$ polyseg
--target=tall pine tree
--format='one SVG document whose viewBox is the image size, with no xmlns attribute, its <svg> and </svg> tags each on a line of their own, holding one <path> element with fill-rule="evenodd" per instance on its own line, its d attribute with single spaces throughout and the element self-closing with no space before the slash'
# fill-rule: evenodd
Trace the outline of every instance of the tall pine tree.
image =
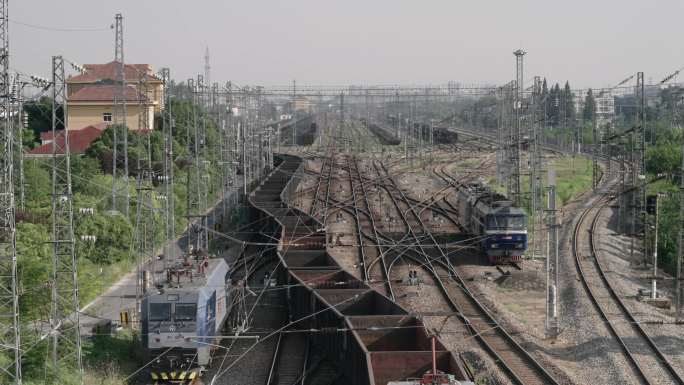
<svg viewBox="0 0 684 385">
<path fill-rule="evenodd" d="M 565 102 L 566 126 L 570 127 L 574 126 L 574 123 L 576 115 L 574 99 L 574 94 L 573 94 L 568 81 L 566 81 L 563 92 Z"/>
<path fill-rule="evenodd" d="M 583 121 L 588 122 L 593 121 L 596 110 L 596 102 L 591 87 L 587 92 L 585 99 L 583 111 Z"/>
</svg>

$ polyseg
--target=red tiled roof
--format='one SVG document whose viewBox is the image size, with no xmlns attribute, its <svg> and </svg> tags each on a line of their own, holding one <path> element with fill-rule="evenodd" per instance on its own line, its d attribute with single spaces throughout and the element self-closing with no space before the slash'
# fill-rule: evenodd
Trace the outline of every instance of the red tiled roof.
<svg viewBox="0 0 684 385">
<path fill-rule="evenodd" d="M 87 101 L 104 102 L 112 102 L 114 99 L 118 91 L 118 86 L 114 85 L 94 85 L 92 86 L 87 86 L 73 93 L 68 99 L 69 102 L 83 102 Z M 127 102 L 136 102 L 140 99 L 137 90 L 131 86 L 126 86 L 124 94 Z"/>
<path fill-rule="evenodd" d="M 108 127 L 109 123 L 105 122 L 101 122 L 101 123 L 90 125 L 79 129 L 84 129 L 92 127 L 102 131 L 103 130 L 104 130 Z M 40 138 L 42 142 L 49 141 L 53 139 L 52 131 L 46 131 L 40 133 Z"/>
<path fill-rule="evenodd" d="M 69 150 L 69 154 L 82 154 L 91 144 L 94 141 L 103 134 L 102 124 L 92 125 L 79 130 L 68 130 Z M 53 143 L 48 143 L 35 148 L 28 152 L 29 155 L 51 155 L 53 151 Z M 64 139 L 63 130 L 58 132 L 57 143 L 60 147 L 60 148 L 64 146 Z M 50 133 L 50 138 L 53 136 Z"/>
<path fill-rule="evenodd" d="M 85 64 L 84 66 L 86 73 L 70 77 L 67 81 L 67 83 L 85 83 L 96 82 L 102 80 L 116 80 L 119 62 L 114 61 L 104 64 Z M 152 76 L 152 67 L 148 64 L 125 64 L 124 69 L 125 78 L 127 82 L 137 81 L 142 73 L 147 73 Z"/>
</svg>

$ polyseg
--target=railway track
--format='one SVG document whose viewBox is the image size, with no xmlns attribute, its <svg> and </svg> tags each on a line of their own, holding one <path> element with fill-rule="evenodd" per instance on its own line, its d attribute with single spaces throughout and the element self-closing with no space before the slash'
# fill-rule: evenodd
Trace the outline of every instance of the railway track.
<svg viewBox="0 0 684 385">
<path fill-rule="evenodd" d="M 389 177 L 390 184 L 399 191 L 403 201 L 421 228 L 422 232 L 427 235 L 431 242 L 430 249 L 439 251 L 439 255 L 434 256 L 429 253 L 410 226 L 406 215 L 401 215 L 404 220 L 420 249 L 419 257 L 415 261 L 420 261 L 421 265 L 427 266 L 430 273 L 454 311 L 458 313 L 462 322 L 483 347 L 509 376 L 514 383 L 521 384 L 556 384 L 557 382 L 550 373 L 507 333 L 499 323 L 468 289 L 465 282 L 450 263 L 442 248 L 427 229 L 414 207 L 382 166 L 374 163 L 375 168 L 379 176 L 383 173 Z M 447 277 L 457 285 L 446 284 L 443 277 Z M 397 210 L 402 213 L 397 202 Z"/>
<path fill-rule="evenodd" d="M 632 371 L 633 377 L 643 384 L 684 384 L 683 379 L 654 341 L 645 331 L 627 307 L 611 285 L 606 276 L 604 267 L 601 262 L 595 240 L 596 226 L 602 210 L 608 205 L 611 199 L 608 195 L 604 194 L 582 212 L 575 226 L 572 236 L 572 251 L 577 269 L 583 286 L 589 298 L 604 324 L 618 344 Z M 618 314 L 620 319 L 615 320 Z"/>
<path fill-rule="evenodd" d="M 367 384 L 374 380 L 376 384 L 423 375 L 425 366 L 432 357 L 427 334 L 421 320 L 340 268 L 339 264 L 327 253 L 328 239 L 326 226 L 303 212 L 287 206 L 290 198 L 299 199 L 297 188 L 300 178 L 292 178 L 303 170 L 301 159 L 291 156 L 282 156 L 282 162 L 250 197 L 250 203 L 264 216 L 270 217 L 281 235 L 277 254 L 287 273 L 278 277 L 278 281 L 288 285 L 287 298 L 291 326 L 305 335 L 318 355 L 323 353 L 326 357 L 311 360 L 309 364 L 300 365 L 284 344 L 290 339 L 287 328 L 279 335 L 278 361 L 271 364 L 274 373 L 291 372 L 288 368 L 306 367 L 312 373 L 306 383 L 317 383 L 318 378 L 338 379 L 344 378 L 352 383 Z M 460 378 L 467 378 L 466 371 L 452 353 L 445 349 L 441 342 L 437 341 L 437 367 Z M 338 200 L 332 199 L 328 188 L 326 201 L 338 210 L 348 210 L 351 203 L 346 193 Z M 326 208 L 322 207 L 317 211 L 325 216 Z M 277 383 L 274 376 L 268 383 Z M 399 326 L 386 328 L 385 324 Z M 286 381 L 293 379 L 295 371 Z M 332 172 L 328 179 L 335 177 Z M 332 370 L 331 362 L 336 369 Z"/>
<path fill-rule="evenodd" d="M 360 172 L 356 159 L 352 159 L 346 158 L 346 163 L 350 186 L 352 193 L 353 208 L 355 213 L 355 221 L 357 225 L 357 237 L 359 241 L 359 247 L 363 262 L 364 276 L 371 286 L 379 290 L 393 301 L 395 297 L 385 259 L 387 251 L 384 247 L 380 246 L 380 239 L 378 230 L 374 219 L 365 184 Z M 368 246 L 364 244 L 364 234 L 367 227 L 372 231 L 372 237 Z M 361 209 L 359 211 L 357 194 L 361 196 L 364 207 L 363 210 L 364 215 L 360 215 Z M 374 275 L 379 276 L 379 280 L 372 279 Z M 374 274 L 374 270 L 379 270 L 379 274 Z"/>
<path fill-rule="evenodd" d="M 418 205 L 403 193 L 386 170 L 374 163 L 374 167 L 377 173 L 377 178 L 366 178 L 384 181 L 377 184 L 388 193 L 406 228 L 406 234 L 400 241 L 413 240 L 414 250 L 401 252 L 401 258 L 412 261 L 423 268 L 430 274 L 442 293 L 451 311 L 455 313 L 462 324 L 500 366 L 515 384 L 557 384 L 556 380 L 509 335 L 467 288 L 464 281 L 450 264 L 439 244 L 432 236 L 420 218 Z M 376 231 L 372 235 L 364 232 L 363 236 L 381 242 Z M 349 204 L 342 208 L 351 214 L 357 213 Z M 350 177 L 359 179 L 361 184 L 364 179 L 360 173 L 353 176 L 350 171 Z M 439 251 L 441 255 L 431 255 L 427 248 Z M 424 244 L 423 236 L 432 240 L 428 244 Z M 411 213 L 414 221 L 407 219 L 407 213 Z M 396 258 L 395 259 L 388 270 L 388 276 Z M 369 207 L 368 211 L 372 217 L 372 211 Z"/>
<path fill-rule="evenodd" d="M 385 190 L 390 197 L 406 229 L 405 236 L 397 241 L 398 245 L 411 240 L 415 246 L 403 246 L 404 250 L 395 252 L 390 258 L 394 257 L 387 270 L 388 281 L 396 261 L 401 258 L 411 261 L 429 273 L 443 294 L 445 302 L 463 325 L 515 384 L 557 384 L 556 380 L 506 332 L 486 309 L 467 288 L 465 283 L 458 274 L 439 245 L 420 218 L 419 210 L 427 208 L 406 196 L 396 184 L 385 168 L 373 163 L 377 175 L 365 178 L 357 167 L 355 172 L 348 166 L 350 179 L 357 179 L 357 184 L 362 185 L 368 181 L 375 180 L 377 186 Z M 365 227 L 361 226 L 361 237 L 373 240 L 378 243 L 386 242 L 375 227 L 371 208 L 369 203 L 366 211 L 370 216 L 369 220 L 372 235 L 365 231 Z M 352 199 L 353 204 L 343 204 L 338 208 L 344 210 L 351 215 L 359 215 L 354 206 L 358 200 Z M 431 255 L 428 249 L 439 251 L 441 255 Z M 428 245 L 423 238 L 430 238 Z M 414 220 L 409 220 L 408 213 L 412 216 Z"/>
</svg>

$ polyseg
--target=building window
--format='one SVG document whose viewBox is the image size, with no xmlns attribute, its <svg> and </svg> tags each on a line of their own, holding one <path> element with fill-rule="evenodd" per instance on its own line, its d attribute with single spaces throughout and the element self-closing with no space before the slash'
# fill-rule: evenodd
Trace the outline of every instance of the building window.
<svg viewBox="0 0 684 385">
<path fill-rule="evenodd" d="M 103 121 L 106 122 L 111 122 L 112 120 L 112 113 L 106 112 L 104 113 L 103 114 Z"/>
</svg>

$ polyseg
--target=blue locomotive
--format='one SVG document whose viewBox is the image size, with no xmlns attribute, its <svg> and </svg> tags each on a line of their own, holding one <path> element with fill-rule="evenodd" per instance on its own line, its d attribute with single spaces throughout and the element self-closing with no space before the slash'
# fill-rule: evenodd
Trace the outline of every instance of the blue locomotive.
<svg viewBox="0 0 684 385">
<path fill-rule="evenodd" d="M 523 210 L 514 206 L 512 202 L 502 195 L 481 184 L 466 184 L 461 187 L 457 194 L 457 207 L 462 228 L 470 234 L 479 238 L 480 247 L 490 262 L 496 264 L 520 262 L 527 247 L 527 216 Z"/>
<path fill-rule="evenodd" d="M 165 282 L 146 294 L 143 298 L 141 310 L 142 334 L 142 341 L 150 360 L 154 357 L 155 363 L 150 374 L 154 382 L 162 381 L 179 382 L 190 381 L 197 377 L 201 368 L 210 365 L 212 349 L 219 344 L 217 339 L 230 311 L 229 272 L 228 264 L 221 258 L 204 258 L 200 260 L 192 256 L 172 267 L 166 270 Z"/>
</svg>

